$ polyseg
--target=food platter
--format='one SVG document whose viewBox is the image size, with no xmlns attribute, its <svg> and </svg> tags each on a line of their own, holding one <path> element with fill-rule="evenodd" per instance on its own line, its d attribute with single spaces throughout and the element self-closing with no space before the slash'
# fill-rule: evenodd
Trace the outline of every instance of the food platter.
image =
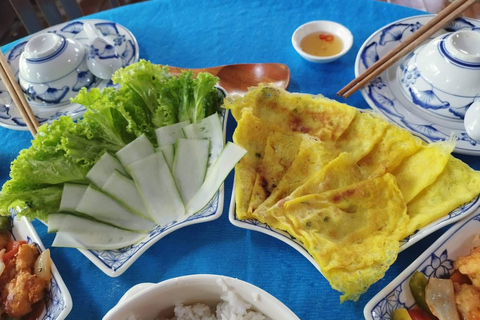
<svg viewBox="0 0 480 320">
<path fill-rule="evenodd" d="M 397 81 L 396 70 L 401 60 L 376 77 L 361 90 L 363 96 L 370 106 L 385 116 L 389 121 L 393 122 L 417 135 L 432 141 L 446 140 L 454 134 L 458 140 L 454 152 L 472 155 L 480 155 L 480 144 L 469 137 L 464 130 L 462 122 L 450 121 L 429 114 L 409 101 L 401 90 Z M 381 28 L 372 34 L 364 43 L 358 52 L 355 64 L 355 76 L 359 75 L 394 48 L 403 40 L 431 19 L 434 15 L 423 15 L 406 18 L 396 21 Z M 467 18 L 458 18 L 446 26 L 441 32 L 434 35 L 464 29 L 472 29 L 480 27 L 480 21 Z"/>
<path fill-rule="evenodd" d="M 61 320 L 66 318 L 70 312 L 73 305 L 71 296 L 63 280 L 53 262 L 52 263 L 52 277 L 46 297 L 46 307 L 42 315 L 37 319 L 44 320 Z M 19 219 L 14 216 L 10 217 L 13 227 L 11 231 L 14 240 L 25 240 L 29 243 L 34 243 L 42 253 L 45 249 L 43 244 L 30 221 L 23 217 Z"/>
<path fill-rule="evenodd" d="M 434 243 L 406 269 L 396 278 L 369 301 L 364 309 L 364 315 L 367 320 L 374 319 L 383 320 L 389 319 L 393 310 L 400 308 L 405 308 L 409 309 L 413 307 L 415 303 L 408 286 L 408 282 L 410 278 L 415 271 L 420 271 L 425 274 L 427 278 L 434 277 L 441 277 L 450 274 L 453 270 L 453 260 L 459 256 L 468 254 L 473 245 L 473 239 L 478 235 L 480 226 L 480 210 L 477 210 L 450 229 Z"/>
<path fill-rule="evenodd" d="M 52 32 L 77 40 L 85 46 L 89 41 L 85 31 L 83 31 L 83 24 L 87 23 L 98 30 L 108 39 L 112 40 L 117 50 L 123 58 L 126 66 L 138 61 L 139 57 L 139 49 L 137 41 L 133 34 L 127 29 L 119 24 L 105 20 L 92 19 L 64 23 L 42 30 L 41 33 L 48 32 Z M 26 125 L 18 110 L 16 108 L 3 82 L 0 81 L 0 126 L 16 130 L 28 130 Z M 33 110 L 40 124 L 46 123 L 50 123 L 62 116 L 69 116 L 75 119 L 80 117 L 85 111 L 85 107 L 78 104 L 65 104 L 39 108 L 34 108 Z M 20 56 L 28 40 L 37 34 L 33 34 L 16 45 L 4 54 L 14 74 L 18 79 L 19 62 Z M 111 81 L 105 80 L 98 80 L 91 85 L 101 89 L 113 85 Z"/>
</svg>

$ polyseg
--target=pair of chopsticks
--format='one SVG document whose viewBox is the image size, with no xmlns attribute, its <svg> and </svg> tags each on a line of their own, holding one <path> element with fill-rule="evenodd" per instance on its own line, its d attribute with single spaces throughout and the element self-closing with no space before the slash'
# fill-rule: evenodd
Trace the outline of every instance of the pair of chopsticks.
<svg viewBox="0 0 480 320">
<path fill-rule="evenodd" d="M 360 75 L 348 84 L 337 93 L 337 95 L 346 98 L 350 97 L 354 92 L 363 87 L 388 68 L 417 47 L 446 25 L 448 23 L 464 12 L 469 7 L 477 0 L 457 0 L 449 5 L 423 26 L 421 27 L 409 37 L 387 54 L 371 66 Z"/>
<path fill-rule="evenodd" d="M 16 107 L 19 111 L 32 135 L 35 137 L 37 133 L 37 129 L 39 125 L 38 121 L 30 107 L 13 73 L 12 72 L 4 55 L 0 51 L 0 77 L 7 89 Z"/>
</svg>

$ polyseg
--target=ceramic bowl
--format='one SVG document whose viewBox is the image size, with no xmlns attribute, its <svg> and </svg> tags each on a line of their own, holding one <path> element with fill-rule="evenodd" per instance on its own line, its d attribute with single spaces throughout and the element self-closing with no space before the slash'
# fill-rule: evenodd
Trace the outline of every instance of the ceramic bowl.
<svg viewBox="0 0 480 320">
<path fill-rule="evenodd" d="M 22 89 L 27 96 L 32 107 L 49 107 L 61 105 L 65 103 L 69 103 L 69 99 L 77 95 L 78 91 L 84 86 L 88 87 L 96 82 L 96 78 L 88 69 L 86 61 L 86 49 L 82 44 L 75 40 L 53 33 L 44 33 L 33 37 L 28 41 L 20 57 L 19 64 L 19 83 Z"/>
<path fill-rule="evenodd" d="M 347 28 L 340 24 L 332 21 L 326 21 L 322 20 L 320 21 L 312 21 L 302 25 L 296 29 L 292 36 L 292 44 L 296 51 L 305 59 L 311 62 L 318 63 L 327 63 L 336 60 L 347 53 L 353 45 L 353 37 L 351 33 Z M 308 35 L 316 32 L 324 32 L 339 38 L 343 44 L 342 50 L 337 54 L 323 57 L 310 54 L 305 52 L 300 46 L 302 39 Z"/>
<path fill-rule="evenodd" d="M 202 303 L 213 307 L 221 301 L 221 296 L 226 294 L 225 288 L 232 291 L 246 302 L 252 305 L 252 309 L 262 313 L 269 319 L 279 319 L 300 320 L 287 306 L 265 291 L 249 283 L 238 279 L 217 275 L 200 274 L 180 277 L 164 281 L 157 284 L 139 284 L 128 291 L 115 307 L 104 316 L 103 320 L 125 320 L 138 319 L 147 320 L 159 317 L 173 317 L 173 310 L 176 304 L 180 303 L 185 305 L 197 303 Z"/>
<path fill-rule="evenodd" d="M 453 261 L 459 256 L 468 254 L 472 248 L 478 245 L 478 237 L 480 233 L 480 208 L 475 213 L 460 221 L 447 231 L 437 240 L 433 244 L 396 278 L 383 289 L 368 302 L 364 309 L 364 315 L 366 320 L 390 320 L 392 314 L 395 309 L 404 308 L 410 309 L 415 307 L 415 301 L 410 291 L 408 282 L 415 271 L 420 271 L 428 278 L 434 277 L 439 278 L 446 277 L 454 271 L 453 266 Z"/>
<path fill-rule="evenodd" d="M 469 106 L 480 97 L 480 32 L 473 30 L 461 30 L 445 34 L 437 37 L 415 50 L 398 66 L 396 74 L 398 83 L 402 91 L 409 101 L 425 113 L 449 121 L 462 122 Z"/>
</svg>

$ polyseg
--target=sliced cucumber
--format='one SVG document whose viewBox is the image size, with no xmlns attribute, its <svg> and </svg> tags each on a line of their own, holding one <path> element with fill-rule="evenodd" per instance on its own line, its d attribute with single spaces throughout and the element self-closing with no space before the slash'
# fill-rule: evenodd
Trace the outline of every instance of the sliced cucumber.
<svg viewBox="0 0 480 320">
<path fill-rule="evenodd" d="M 208 161 L 210 140 L 194 139 L 185 139 L 179 138 L 175 146 L 175 156 L 173 168 L 173 175 L 182 199 L 184 203 L 188 203 L 200 188 L 204 180 Z"/>
<path fill-rule="evenodd" d="M 153 221 L 160 225 L 165 225 L 177 219 L 185 214 L 185 208 L 168 165 L 162 153 L 158 152 L 146 158 L 133 163 L 128 168 L 131 173 L 133 178 L 142 197 L 146 207 Z"/>
<path fill-rule="evenodd" d="M 186 210 L 188 215 L 196 213 L 205 207 L 215 194 L 237 162 L 244 156 L 247 151 L 231 142 L 228 142 L 223 150 L 207 174 L 205 180 L 199 190 L 186 206 Z"/>
<path fill-rule="evenodd" d="M 84 194 L 88 187 L 88 185 L 65 183 L 64 186 L 61 199 L 59 211 L 63 212 L 75 212 L 77 206 Z"/>
<path fill-rule="evenodd" d="M 82 249 L 103 250 L 111 250 L 123 248 L 130 245 L 136 244 L 145 238 L 146 234 L 138 233 L 121 229 L 99 222 L 83 218 L 68 214 L 58 214 L 54 216 L 62 216 L 58 222 L 58 231 L 52 244 L 55 247 L 70 247 Z"/>
<path fill-rule="evenodd" d="M 224 138 L 223 134 L 222 125 L 218 114 L 215 113 L 197 122 L 189 125 L 183 128 L 184 133 L 186 138 L 191 139 L 208 139 L 211 141 L 210 146 L 210 150 L 208 166 L 207 173 L 215 161 L 222 151 L 224 146 Z"/>
<path fill-rule="evenodd" d="M 160 150 L 163 154 L 171 171 L 173 171 L 173 165 L 175 153 L 175 145 L 173 144 L 169 145 L 164 145 L 159 147 L 159 152 Z"/>
<path fill-rule="evenodd" d="M 151 221 L 134 214 L 128 210 L 118 202 L 106 194 L 101 191 L 89 186 L 85 192 L 76 209 L 76 211 L 87 215 L 95 219 L 123 229 L 140 232 L 147 232 L 151 230 L 155 227 L 155 224 Z"/>
<path fill-rule="evenodd" d="M 166 145 L 172 145 L 176 143 L 177 139 L 181 138 L 185 138 L 184 134 L 182 129 L 186 126 L 190 124 L 190 121 L 184 121 L 178 123 L 162 127 L 155 130 L 156 135 L 158 144 L 160 147 Z"/>
<path fill-rule="evenodd" d="M 127 177 L 121 173 L 119 171 L 115 170 L 108 179 L 101 190 L 103 191 L 119 202 L 125 207 L 132 212 L 150 220 L 151 219 L 143 202 L 143 200 L 133 180 Z"/>
<path fill-rule="evenodd" d="M 113 171 L 118 170 L 124 174 L 127 174 L 124 168 L 118 159 L 109 153 L 107 151 L 90 170 L 87 174 L 86 178 L 95 185 L 100 188 L 102 188 L 104 184 L 111 175 Z"/>
<path fill-rule="evenodd" d="M 47 233 L 54 233 L 58 231 L 63 222 L 63 219 L 69 214 L 63 213 L 52 213 L 48 215 L 47 227 L 48 227 Z"/>
<path fill-rule="evenodd" d="M 143 134 L 117 152 L 116 155 L 120 161 L 122 165 L 126 168 L 131 164 L 139 160 L 147 157 L 155 153 L 154 147 L 150 141 L 145 134 Z"/>
</svg>

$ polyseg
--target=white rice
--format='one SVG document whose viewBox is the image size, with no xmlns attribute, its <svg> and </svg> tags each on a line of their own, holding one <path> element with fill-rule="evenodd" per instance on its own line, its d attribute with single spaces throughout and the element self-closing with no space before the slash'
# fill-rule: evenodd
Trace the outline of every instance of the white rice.
<svg viewBox="0 0 480 320">
<path fill-rule="evenodd" d="M 224 293 L 221 297 L 222 301 L 214 309 L 202 303 L 198 303 L 191 305 L 185 305 L 179 304 L 175 306 L 174 311 L 175 315 L 172 319 L 159 318 L 156 320 L 270 320 L 260 312 L 251 310 L 252 305 L 245 301 L 231 290 L 228 287 L 223 280 L 219 278 L 217 282 L 222 288 Z M 253 297 L 258 299 L 258 293 Z"/>
</svg>

